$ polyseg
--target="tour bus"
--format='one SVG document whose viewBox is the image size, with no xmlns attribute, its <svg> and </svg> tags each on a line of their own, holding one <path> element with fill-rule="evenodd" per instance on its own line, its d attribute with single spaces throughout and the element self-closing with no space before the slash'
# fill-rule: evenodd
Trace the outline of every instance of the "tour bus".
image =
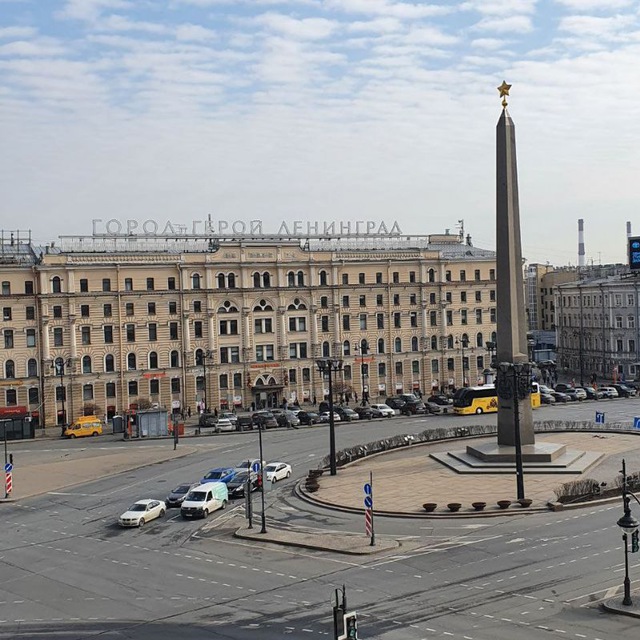
<svg viewBox="0 0 640 640">
<path fill-rule="evenodd" d="M 498 399 L 496 390 L 494 385 L 484 385 L 482 386 L 466 387 L 458 390 L 455 394 L 453 400 L 454 412 L 459 415 L 478 414 L 497 412 L 498 408 Z M 538 408 L 541 404 L 541 399 L 539 385 L 535 382 L 531 382 L 530 398 L 532 409 Z"/>
</svg>

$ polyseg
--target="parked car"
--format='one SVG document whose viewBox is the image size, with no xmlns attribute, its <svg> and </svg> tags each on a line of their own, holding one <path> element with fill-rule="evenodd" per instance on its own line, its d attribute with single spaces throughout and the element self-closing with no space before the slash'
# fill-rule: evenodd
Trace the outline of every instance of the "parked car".
<svg viewBox="0 0 640 640">
<path fill-rule="evenodd" d="M 245 490 L 248 480 L 250 491 L 252 492 L 258 489 L 259 482 L 258 481 L 258 475 L 255 471 L 245 470 L 237 473 L 232 480 L 227 483 L 228 490 L 230 498 L 243 497 L 245 494 Z"/>
<path fill-rule="evenodd" d="M 234 468 L 215 468 L 208 472 L 202 479 L 201 484 L 204 484 L 212 482 L 219 482 L 228 483 L 235 476 L 237 472 Z"/>
<path fill-rule="evenodd" d="M 266 464 L 263 460 L 261 465 L 260 459 L 247 459 L 240 462 L 234 467 L 234 471 L 237 473 L 243 472 L 249 470 L 253 470 L 256 466 L 258 469 L 265 464 Z"/>
<path fill-rule="evenodd" d="M 94 415 L 89 416 L 83 416 L 74 421 L 71 425 L 66 427 L 63 435 L 68 438 L 73 439 L 77 437 L 92 436 L 97 436 L 103 434 L 103 428 L 102 423 L 98 417 Z"/>
<path fill-rule="evenodd" d="M 311 425 L 316 424 L 320 422 L 320 416 L 316 412 L 306 411 L 301 411 L 296 414 L 302 425 Z"/>
<path fill-rule="evenodd" d="M 634 397 L 636 394 L 636 390 L 624 384 L 615 384 L 611 385 L 618 391 L 618 396 L 627 398 L 630 397 Z"/>
<path fill-rule="evenodd" d="M 569 384 L 565 383 L 557 383 L 555 386 L 555 390 L 563 393 L 568 389 L 572 388 L 573 387 Z"/>
<path fill-rule="evenodd" d="M 198 426 L 207 428 L 211 427 L 215 427 L 218 419 L 216 415 L 212 413 L 201 413 L 198 420 Z"/>
<path fill-rule="evenodd" d="M 181 508 L 181 514 L 183 518 L 194 517 L 199 517 L 206 518 L 212 512 L 218 509 L 224 509 L 228 501 L 228 489 L 226 484 L 222 482 L 211 482 L 197 486 L 191 490 L 183 502 Z"/>
<path fill-rule="evenodd" d="M 541 398 L 541 402 L 544 404 L 553 404 L 556 402 L 556 398 L 551 394 L 549 393 L 545 393 L 541 392 L 540 394 Z"/>
<path fill-rule="evenodd" d="M 184 483 L 186 484 L 181 484 L 176 487 L 169 493 L 165 499 L 165 501 L 167 508 L 180 507 L 186 496 L 190 490 L 196 487 L 200 483 Z"/>
<path fill-rule="evenodd" d="M 222 432 L 228 432 L 237 430 L 234 423 L 230 420 L 226 418 L 218 418 L 215 424 L 215 431 L 219 433 Z"/>
<path fill-rule="evenodd" d="M 233 425 L 235 430 L 238 421 L 238 417 L 235 413 L 231 412 L 221 412 L 219 417 L 221 418 L 219 419 L 228 419 Z"/>
<path fill-rule="evenodd" d="M 570 397 L 566 394 L 562 392 L 559 392 L 554 390 L 551 394 L 555 399 L 557 404 L 558 403 L 566 403 L 570 401 Z"/>
<path fill-rule="evenodd" d="M 587 399 L 598 400 L 604 397 L 604 393 L 599 389 L 589 386 L 585 386 L 587 387 L 582 387 L 587 395 Z"/>
<path fill-rule="evenodd" d="M 410 415 L 423 414 L 427 413 L 427 409 L 425 403 L 419 400 L 416 402 L 412 401 L 405 404 L 400 410 L 402 415 Z"/>
<path fill-rule="evenodd" d="M 401 410 L 405 403 L 405 401 L 398 397 L 395 397 L 391 396 L 393 397 L 388 397 L 385 401 L 385 403 L 393 409 L 396 409 Z"/>
<path fill-rule="evenodd" d="M 360 420 L 366 420 L 364 419 L 370 420 L 374 417 L 374 413 L 373 409 L 369 406 L 357 406 L 353 409 L 359 416 Z M 382 414 L 378 411 L 379 415 Z"/>
<path fill-rule="evenodd" d="M 598 388 L 605 394 L 605 397 L 610 399 L 620 397 L 616 388 L 612 386 L 603 386 Z"/>
<path fill-rule="evenodd" d="M 141 527 L 151 520 L 165 516 L 166 506 L 164 502 L 156 499 L 143 499 L 137 501 L 125 512 L 119 518 L 119 525 L 125 527 Z"/>
<path fill-rule="evenodd" d="M 430 413 L 437 414 L 442 414 L 453 413 L 453 405 L 446 396 L 440 395 L 433 395 L 428 397 L 425 403 Z"/>
<path fill-rule="evenodd" d="M 285 414 L 289 419 L 290 424 L 295 427 L 300 425 L 301 424 L 296 412 L 290 410 L 285 410 Z"/>
<path fill-rule="evenodd" d="M 341 421 L 346 421 L 346 422 L 359 419 L 359 414 L 352 409 L 348 407 L 344 407 L 338 406 L 340 407 L 334 407 L 334 411 L 340 416 Z"/>
<path fill-rule="evenodd" d="M 277 427 L 278 425 L 277 421 L 273 413 L 269 411 L 260 411 L 253 414 L 252 418 L 254 425 L 258 426 L 262 428 L 268 428 Z"/>
<path fill-rule="evenodd" d="M 237 415 L 237 422 L 236 426 L 237 430 L 242 431 L 249 430 L 253 429 L 254 425 L 252 416 L 249 414 L 242 415 Z"/>
<path fill-rule="evenodd" d="M 329 411 L 329 403 L 325 401 L 321 401 L 318 406 L 318 413 L 321 414 L 325 412 Z"/>
<path fill-rule="evenodd" d="M 584 389 L 573 388 L 569 388 L 562 392 L 569 396 L 571 401 L 581 401 L 587 398 L 587 395 Z"/>
<path fill-rule="evenodd" d="M 289 478 L 292 472 L 292 468 L 290 464 L 279 462 L 275 462 L 273 463 L 269 463 L 265 468 L 266 480 L 274 483 L 280 480 Z"/>
<path fill-rule="evenodd" d="M 328 423 L 330 420 L 330 414 L 328 411 L 320 414 L 320 421 L 324 423 Z M 334 411 L 333 414 L 333 418 L 334 422 L 340 422 L 341 418 L 339 414 Z"/>
<path fill-rule="evenodd" d="M 379 411 L 383 417 L 391 418 L 396 415 L 396 411 L 387 404 L 379 404 L 375 403 L 370 405 L 372 409 Z"/>
</svg>

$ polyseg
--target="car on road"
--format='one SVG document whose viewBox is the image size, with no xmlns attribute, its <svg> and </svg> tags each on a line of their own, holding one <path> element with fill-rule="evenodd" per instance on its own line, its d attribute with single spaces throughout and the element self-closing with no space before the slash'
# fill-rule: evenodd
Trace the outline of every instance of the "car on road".
<svg viewBox="0 0 640 640">
<path fill-rule="evenodd" d="M 215 427 L 217 422 L 218 418 L 215 414 L 211 413 L 201 413 L 198 420 L 198 426 L 206 428 Z"/>
<path fill-rule="evenodd" d="M 555 386 L 555 390 L 559 392 L 563 393 L 568 389 L 572 388 L 572 385 L 567 383 L 557 383 Z"/>
<path fill-rule="evenodd" d="M 559 392 L 555 390 L 551 392 L 551 394 L 554 398 L 557 404 L 558 403 L 566 403 L 570 401 L 570 397 L 566 394 L 562 392 Z"/>
<path fill-rule="evenodd" d="M 618 392 L 619 397 L 627 398 L 636 396 L 636 390 L 624 384 L 615 384 L 611 386 L 613 386 Z"/>
<path fill-rule="evenodd" d="M 425 403 L 429 412 L 436 415 L 453 413 L 453 405 L 446 396 L 440 395 L 433 395 L 428 397 Z"/>
<path fill-rule="evenodd" d="M 201 484 L 190 491 L 187 495 L 181 506 L 181 514 L 182 518 L 197 517 L 207 518 L 210 513 L 216 510 L 225 508 L 229 498 L 227 485 L 222 482 L 211 482 Z"/>
<path fill-rule="evenodd" d="M 316 424 L 320 422 L 320 417 L 318 413 L 310 411 L 301 411 L 296 414 L 302 425 L 311 425 Z"/>
<path fill-rule="evenodd" d="M 242 431 L 249 430 L 253 429 L 254 425 L 252 416 L 249 414 L 242 415 L 237 415 L 237 422 L 236 426 L 237 430 Z"/>
<path fill-rule="evenodd" d="M 183 483 L 174 488 L 166 497 L 165 501 L 167 508 L 180 507 L 189 491 L 199 485 L 199 483 Z"/>
<path fill-rule="evenodd" d="M 275 411 L 273 412 L 276 418 L 278 426 L 289 428 L 296 427 L 301 424 L 299 419 L 293 412 L 286 410 L 282 410 L 277 412 Z"/>
<path fill-rule="evenodd" d="M 330 413 L 331 412 L 327 411 L 320 414 L 320 422 L 324 423 L 328 423 L 330 420 Z M 341 418 L 339 414 L 334 411 L 333 416 L 334 422 L 340 422 Z"/>
<path fill-rule="evenodd" d="M 238 416 L 235 413 L 226 411 L 227 412 L 221 412 L 220 415 L 220 419 L 227 419 L 233 424 L 234 428 L 234 430 L 237 425 L 238 420 Z"/>
<path fill-rule="evenodd" d="M 159 518 L 164 516 L 166 511 L 166 506 L 164 502 L 156 499 L 142 499 L 137 501 L 125 512 L 120 516 L 118 521 L 121 527 L 142 527 L 148 522 L 154 519 Z"/>
<path fill-rule="evenodd" d="M 340 417 L 341 421 L 349 421 L 358 420 L 360 415 L 352 409 L 348 407 L 335 407 L 334 410 Z"/>
<path fill-rule="evenodd" d="M 252 420 L 254 425 L 259 427 L 263 429 L 277 427 L 278 423 L 274 414 L 270 411 L 258 411 L 252 415 Z"/>
<path fill-rule="evenodd" d="M 371 406 L 357 406 L 353 409 L 359 416 L 360 420 L 371 420 L 374 416 L 374 411 Z M 382 413 L 376 410 L 377 417 L 381 417 Z"/>
<path fill-rule="evenodd" d="M 237 473 L 232 480 L 227 483 L 227 486 L 230 498 L 244 497 L 245 493 L 245 489 L 248 481 L 249 483 L 250 491 L 254 491 L 258 489 L 259 482 L 258 481 L 258 474 L 253 471 L 246 470 Z"/>
<path fill-rule="evenodd" d="M 606 398 L 610 399 L 620 397 L 616 388 L 612 386 L 602 386 L 598 388 L 603 392 L 603 393 Z"/>
<path fill-rule="evenodd" d="M 92 436 L 97 436 L 103 434 L 103 428 L 102 423 L 97 416 L 91 415 L 93 416 L 83 416 L 74 421 L 71 425 L 66 427 L 63 434 L 66 437 L 72 439 L 79 437 Z"/>
<path fill-rule="evenodd" d="M 544 393 L 542 391 L 540 395 L 541 399 L 541 403 L 546 404 L 555 404 L 556 400 L 554 396 L 553 395 L 549 393 Z"/>
<path fill-rule="evenodd" d="M 227 468 L 221 467 L 210 470 L 207 474 L 205 474 L 200 484 L 215 482 L 221 482 L 226 483 L 230 481 L 236 474 L 236 470 L 233 468 Z"/>
<path fill-rule="evenodd" d="M 374 403 L 370 405 L 372 409 L 374 409 L 380 412 L 382 417 L 392 418 L 396 415 L 396 411 L 387 404 Z"/>
<path fill-rule="evenodd" d="M 427 413 L 427 408 L 424 402 L 418 400 L 416 401 L 406 402 L 404 406 L 400 410 L 402 415 L 410 415 L 423 414 Z"/>
<path fill-rule="evenodd" d="M 289 464 L 281 462 L 274 462 L 268 464 L 265 469 L 266 480 L 274 483 L 280 480 L 286 479 L 290 477 L 292 472 L 292 468 Z"/>
<path fill-rule="evenodd" d="M 232 421 L 226 418 L 218 418 L 215 424 L 215 430 L 217 433 L 224 432 L 228 432 L 235 431 L 236 427 Z"/>
<path fill-rule="evenodd" d="M 398 397 L 391 397 L 386 398 L 385 403 L 393 409 L 401 410 L 405 403 L 405 401 Z"/>
<path fill-rule="evenodd" d="M 566 389 L 563 393 L 569 396 L 571 401 L 581 401 L 587 398 L 587 395 L 584 389 L 572 388 L 571 387 Z"/>
<path fill-rule="evenodd" d="M 598 400 L 604 397 L 604 393 L 600 390 L 590 386 L 584 386 L 583 389 L 587 395 L 587 399 L 594 400 Z"/>
</svg>

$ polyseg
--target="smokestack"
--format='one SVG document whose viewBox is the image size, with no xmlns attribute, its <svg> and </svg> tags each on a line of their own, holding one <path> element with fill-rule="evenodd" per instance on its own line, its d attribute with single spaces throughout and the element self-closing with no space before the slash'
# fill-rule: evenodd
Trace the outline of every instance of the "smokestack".
<svg viewBox="0 0 640 640">
<path fill-rule="evenodd" d="M 628 221 L 626 223 L 626 230 L 627 236 L 628 238 L 632 236 L 631 223 L 632 222 Z"/>
<path fill-rule="evenodd" d="M 578 219 L 578 268 L 583 268 L 585 265 L 585 256 L 584 233 L 584 219 Z"/>
</svg>

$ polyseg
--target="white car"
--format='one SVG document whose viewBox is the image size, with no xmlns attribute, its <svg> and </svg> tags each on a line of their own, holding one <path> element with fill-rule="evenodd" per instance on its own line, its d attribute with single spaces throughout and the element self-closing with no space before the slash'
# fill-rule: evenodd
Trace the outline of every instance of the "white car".
<svg viewBox="0 0 640 640">
<path fill-rule="evenodd" d="M 151 499 L 142 499 L 133 504 L 128 510 L 119 517 L 119 524 L 124 527 L 142 527 L 145 523 L 157 518 L 164 517 L 166 510 L 166 504 L 162 501 Z"/>
<path fill-rule="evenodd" d="M 215 424 L 215 431 L 219 433 L 224 431 L 226 432 L 231 431 L 235 431 L 235 427 L 233 423 L 230 419 L 226 418 L 219 418 Z"/>
<path fill-rule="evenodd" d="M 266 475 L 266 480 L 273 483 L 279 480 L 290 478 L 292 471 L 292 467 L 288 464 L 280 462 L 274 462 L 267 465 L 264 470 Z"/>
<path fill-rule="evenodd" d="M 319 418 L 320 416 L 320 422 L 327 423 L 330 421 L 330 414 L 329 410 L 324 412 L 320 413 Z M 334 412 L 333 414 L 334 418 L 334 422 L 340 422 L 341 420 L 340 415 Z"/>
<path fill-rule="evenodd" d="M 382 415 L 382 417 L 386 417 L 390 418 L 396 415 L 396 411 L 387 405 L 385 404 L 371 404 L 370 407 L 379 411 Z"/>
</svg>

